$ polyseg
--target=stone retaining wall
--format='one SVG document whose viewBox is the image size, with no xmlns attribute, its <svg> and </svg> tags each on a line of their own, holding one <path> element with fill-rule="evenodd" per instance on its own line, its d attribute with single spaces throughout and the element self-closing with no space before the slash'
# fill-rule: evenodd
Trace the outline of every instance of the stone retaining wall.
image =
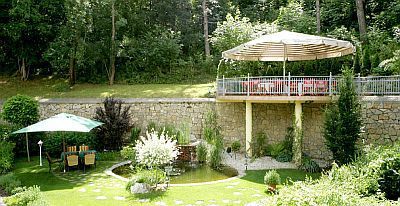
<svg viewBox="0 0 400 206">
<path fill-rule="evenodd" d="M 126 105 L 131 105 L 130 111 L 132 115 L 132 122 L 143 131 L 150 122 L 154 122 L 159 125 L 164 125 L 168 124 L 178 126 L 184 123 L 189 124 L 192 137 L 202 138 L 202 130 L 206 116 L 209 111 L 216 111 L 225 141 L 226 146 L 230 145 L 234 140 L 240 140 L 242 144 L 242 151 L 244 150 L 245 140 L 245 103 L 227 103 L 215 102 L 215 99 L 124 99 Z M 364 122 L 364 132 L 363 136 L 364 142 L 377 144 L 388 143 L 400 140 L 400 97 L 364 97 L 362 100 L 362 114 Z M 277 143 L 285 138 L 287 127 L 292 126 L 292 122 L 294 110 L 294 104 L 271 104 L 253 103 L 253 136 L 260 132 L 265 132 L 267 135 L 266 143 Z M 315 159 L 323 160 L 327 160 L 331 159 L 331 154 L 325 146 L 323 135 L 323 110 L 324 104 L 307 103 L 309 104 L 303 104 L 303 130 L 304 134 L 303 145 L 303 151 Z M 102 99 L 53 99 L 49 100 L 43 99 L 40 102 L 40 111 L 41 119 L 43 119 L 62 112 L 70 113 L 90 118 L 94 116 L 96 107 L 102 107 Z"/>
</svg>

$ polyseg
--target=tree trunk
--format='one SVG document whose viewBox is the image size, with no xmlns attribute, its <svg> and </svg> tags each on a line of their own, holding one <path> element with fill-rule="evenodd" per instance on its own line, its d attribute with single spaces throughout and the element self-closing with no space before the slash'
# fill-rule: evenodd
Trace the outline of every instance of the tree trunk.
<svg viewBox="0 0 400 206">
<path fill-rule="evenodd" d="M 320 1 L 318 0 L 316 0 L 316 17 L 317 29 L 317 33 L 320 34 L 321 32 L 321 28 L 320 13 Z"/>
<path fill-rule="evenodd" d="M 25 61 L 25 58 L 22 58 L 20 69 L 21 76 L 21 80 L 26 81 L 28 78 L 28 73 Z"/>
<path fill-rule="evenodd" d="M 364 8 L 364 0 L 356 0 L 357 15 L 359 27 L 360 39 L 363 42 L 365 42 L 367 39 L 366 33 L 367 35 L 365 15 Z"/>
<path fill-rule="evenodd" d="M 114 81 L 115 73 L 115 31 L 115 1 L 112 1 L 112 7 L 111 11 L 112 21 L 112 29 L 111 40 L 110 57 L 110 70 L 111 70 L 109 74 L 109 85 L 113 85 Z"/>
<path fill-rule="evenodd" d="M 210 49 L 208 37 L 208 20 L 207 3 L 206 1 L 208 0 L 203 0 L 202 5 L 203 11 L 203 15 L 204 23 L 203 21 L 204 33 L 204 37 L 205 49 L 205 53 L 206 57 L 210 56 Z"/>
<path fill-rule="evenodd" d="M 71 55 L 69 59 L 69 85 L 72 86 L 75 84 L 75 59 L 73 55 Z"/>
</svg>

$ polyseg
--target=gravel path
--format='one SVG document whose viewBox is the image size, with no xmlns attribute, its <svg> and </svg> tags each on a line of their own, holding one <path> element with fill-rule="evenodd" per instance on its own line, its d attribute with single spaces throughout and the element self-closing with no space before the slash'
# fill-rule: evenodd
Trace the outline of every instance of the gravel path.
<svg viewBox="0 0 400 206">
<path fill-rule="evenodd" d="M 279 162 L 272 158 L 267 156 L 259 158 L 258 158 L 254 160 L 254 161 L 250 158 L 247 159 L 247 169 L 250 170 L 273 169 L 291 168 L 295 169 L 297 167 L 292 163 L 285 163 Z M 239 175 L 244 175 L 245 173 L 246 168 L 245 164 L 246 160 L 244 154 L 236 154 L 236 158 L 235 159 L 235 154 L 231 153 L 231 154 L 224 152 L 223 157 L 223 164 L 225 164 L 237 169 L 239 173 Z"/>
</svg>

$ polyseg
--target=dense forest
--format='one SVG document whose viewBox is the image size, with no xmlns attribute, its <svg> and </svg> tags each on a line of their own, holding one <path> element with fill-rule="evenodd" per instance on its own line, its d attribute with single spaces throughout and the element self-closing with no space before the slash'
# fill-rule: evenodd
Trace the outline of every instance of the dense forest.
<svg viewBox="0 0 400 206">
<path fill-rule="evenodd" d="M 229 49 L 260 35 L 285 29 L 287 30 L 348 40 L 357 46 L 357 52 L 354 56 L 323 60 L 288 63 L 288 70 L 296 75 L 339 73 L 343 65 L 353 67 L 356 72 L 365 75 L 388 75 L 400 73 L 400 0 L 269 0 L 0 0 L 0 73 L 4 75 L 17 76 L 25 81 L 40 76 L 54 76 L 68 79 L 71 85 L 77 82 L 102 83 L 172 83 L 209 81 L 215 78 L 222 51 Z M 222 61 L 218 73 L 228 76 L 235 76 L 249 73 L 256 75 L 274 75 L 281 74 L 281 63 L 267 62 L 234 62 Z"/>
</svg>

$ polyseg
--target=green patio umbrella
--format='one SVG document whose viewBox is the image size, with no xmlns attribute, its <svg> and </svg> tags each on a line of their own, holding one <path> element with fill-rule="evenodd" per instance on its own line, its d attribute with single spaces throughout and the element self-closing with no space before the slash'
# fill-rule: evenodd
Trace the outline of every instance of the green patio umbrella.
<svg viewBox="0 0 400 206">
<path fill-rule="evenodd" d="M 94 128 L 99 126 L 103 124 L 103 123 L 78 116 L 70 114 L 64 113 L 59 114 L 51 117 L 14 132 L 14 134 L 19 133 L 43 132 L 63 131 L 78 132 L 88 132 Z M 63 139 L 63 150 L 65 153 L 65 142 Z M 28 143 L 27 145 L 27 150 L 29 155 Z"/>
</svg>

